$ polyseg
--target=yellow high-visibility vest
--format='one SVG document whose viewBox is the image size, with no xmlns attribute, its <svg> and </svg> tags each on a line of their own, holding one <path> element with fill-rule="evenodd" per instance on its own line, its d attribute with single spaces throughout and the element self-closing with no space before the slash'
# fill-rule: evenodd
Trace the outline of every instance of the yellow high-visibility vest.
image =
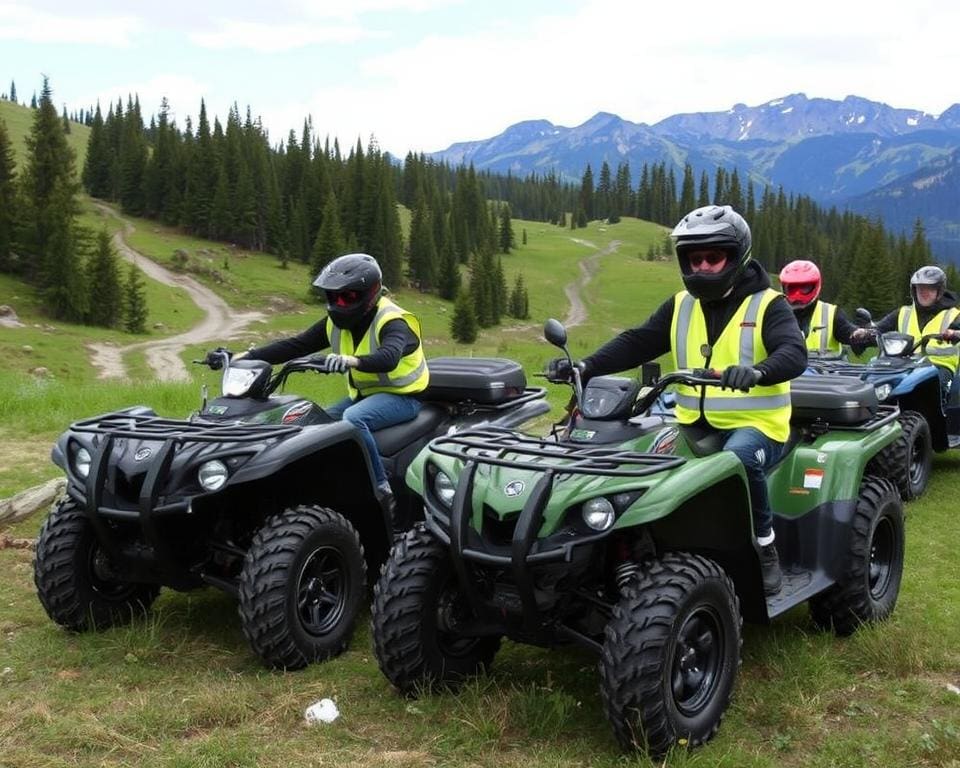
<svg viewBox="0 0 960 768">
<path fill-rule="evenodd" d="M 401 358 L 396 368 L 389 372 L 382 373 L 362 372 L 354 368 L 350 370 L 347 379 L 349 396 L 353 399 L 377 393 L 412 394 L 424 391 L 429 383 L 429 374 L 423 349 L 421 329 L 418 318 L 384 297 L 378 300 L 376 315 L 355 349 L 352 332 L 336 327 L 328 316 L 326 329 L 333 353 L 357 356 L 373 354 L 379 349 L 379 334 L 386 323 L 395 319 L 403 319 L 421 342 L 415 350 Z"/>
<path fill-rule="evenodd" d="M 806 348 L 810 351 L 815 351 L 822 355 L 828 353 L 839 353 L 842 348 L 840 341 L 834 337 L 834 323 L 836 312 L 836 305 L 821 301 L 817 301 L 810 318 L 810 324 L 806 339 Z"/>
<path fill-rule="evenodd" d="M 708 344 L 706 320 L 700 302 L 686 291 L 679 292 L 675 298 L 671 329 L 673 363 L 676 369 L 702 368 L 709 367 L 722 370 L 731 365 L 753 366 L 768 356 L 762 340 L 762 327 L 766 309 L 779 293 L 769 288 L 746 297 L 711 348 Z M 790 429 L 791 405 L 789 381 L 777 384 L 755 386 L 748 392 L 703 386 L 698 387 L 678 385 L 676 389 L 676 417 L 681 424 L 693 424 L 703 415 L 711 426 L 723 430 L 754 427 L 775 441 L 786 442 Z"/>
<path fill-rule="evenodd" d="M 918 321 L 917 314 L 913 305 L 908 305 L 900 308 L 898 319 L 898 329 L 900 333 L 912 335 L 915 341 L 919 341 L 922 335 L 936 333 L 944 333 L 955 320 L 960 312 L 957 308 L 950 308 L 942 310 L 929 320 L 921 331 Z M 958 355 L 960 348 L 957 344 L 931 340 L 927 345 L 926 354 L 934 364 L 948 369 L 955 374 L 958 368 Z"/>
</svg>

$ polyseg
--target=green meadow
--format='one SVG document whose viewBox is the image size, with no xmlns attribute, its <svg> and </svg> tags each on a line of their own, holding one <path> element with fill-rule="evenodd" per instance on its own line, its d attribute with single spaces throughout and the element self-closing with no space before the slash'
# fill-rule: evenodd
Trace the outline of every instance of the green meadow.
<svg viewBox="0 0 960 768">
<path fill-rule="evenodd" d="M 15 162 L 20 165 L 26 156 L 26 138 L 29 134 L 33 123 L 34 113 L 32 109 L 7 101 L 0 101 L 0 118 L 5 124 L 10 137 L 14 152 Z M 86 155 L 87 145 L 91 128 L 81 124 L 70 121 L 70 131 L 67 135 L 67 141 L 76 154 L 76 167 L 78 175 L 82 171 Z M 29 102 L 29 98 L 23 98 L 26 94 L 18 94 L 18 100 Z M 58 102 L 54 91 L 54 103 Z"/>
<path fill-rule="evenodd" d="M 265 670 L 245 645 L 232 598 L 211 589 L 185 594 L 164 590 L 149 619 L 98 634 L 70 635 L 51 623 L 35 597 L 30 550 L 0 549 L 0 766 L 460 766 L 650 766 L 649 760 L 620 754 L 601 711 L 595 658 L 575 648 L 539 649 L 505 642 L 490 674 L 459 693 L 408 700 L 398 697 L 377 669 L 365 620 L 344 656 L 293 674 Z M 960 693 L 960 637 L 960 530 L 956 500 L 960 492 L 960 453 L 936 458 L 931 488 L 923 498 L 908 505 L 906 569 L 899 603 L 891 620 L 842 640 L 814 629 L 803 606 L 765 626 L 746 626 L 739 684 L 717 738 L 693 753 L 680 748 L 657 766 L 911 766 L 960 767 Z M 171 290 L 150 282 L 148 337 L 54 323 L 44 316 L 27 285 L 0 275 L 0 303 L 12 303 L 26 327 L 0 330 L 0 499 L 57 474 L 48 454 L 55 436 L 73 420 L 135 403 L 148 403 L 165 416 L 183 416 L 198 405 L 200 384 L 217 385 L 218 376 L 196 365 L 189 383 L 161 385 L 152 381 L 140 355 L 128 356 L 128 381 L 97 381 L 84 345 L 92 341 L 125 344 L 175 333 L 197 320 Z M 529 242 L 503 258 L 508 284 L 522 271 L 530 296 L 531 319 L 485 330 L 474 345 L 458 346 L 449 340 L 450 303 L 402 288 L 394 298 L 422 318 L 428 355 L 502 356 L 520 360 L 531 379 L 556 352 L 540 336 L 546 317 L 565 318 L 570 306 L 563 289 L 580 278 L 582 261 L 617 242 L 616 249 L 596 260 L 596 272 L 582 292 L 588 318 L 569 332 L 573 355 L 587 354 L 619 330 L 639 323 L 681 284 L 673 262 L 646 262 L 647 246 L 663 242 L 664 228 L 627 218 L 616 226 L 595 223 L 575 232 L 535 222 L 513 221 Z M 135 219 L 130 244 L 165 265 L 181 249 L 198 264 L 197 276 L 235 307 L 267 313 L 233 348 L 301 330 L 323 314 L 308 292 L 309 274 L 302 264 L 282 270 L 276 258 L 191 238 L 148 221 Z M 324 402 L 342 394 L 342 381 L 314 376 L 291 379 L 288 388 Z M 333 725 L 306 726 L 303 709 L 324 696 L 335 699 L 342 715 Z M 42 521 L 36 514 L 7 533 L 33 538 Z M 560 386 L 550 396 L 556 415 L 569 393 Z M 94 225 L 117 226 L 91 209 L 84 214 Z M 47 377 L 29 373 L 39 365 L 51 371 Z M 204 350 L 186 349 L 186 362 Z"/>
</svg>

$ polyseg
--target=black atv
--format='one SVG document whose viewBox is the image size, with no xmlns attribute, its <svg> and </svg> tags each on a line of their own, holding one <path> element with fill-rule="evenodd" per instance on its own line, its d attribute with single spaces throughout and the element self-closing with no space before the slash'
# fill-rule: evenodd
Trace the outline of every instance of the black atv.
<svg viewBox="0 0 960 768">
<path fill-rule="evenodd" d="M 254 651 L 273 668 L 296 669 L 344 651 L 366 595 L 366 575 L 387 557 L 395 533 L 422 516 L 422 502 L 401 482 L 408 465 L 432 437 L 485 422 L 513 427 L 548 410 L 543 388 L 528 388 L 520 365 L 508 360 L 440 358 L 429 361 L 431 381 L 416 419 L 373 433 L 396 495 L 395 508 L 379 497 L 365 445 L 353 424 L 334 420 L 317 404 L 297 396 L 274 394 L 294 372 L 327 372 L 323 356 L 294 359 L 273 374 L 270 364 L 249 360 L 230 361 L 226 352 L 206 363 L 223 369 L 223 393 L 186 420 L 161 418 L 149 407 L 137 406 L 76 422 L 58 438 L 51 458 L 68 475 L 67 497 L 44 522 L 36 548 L 35 581 L 41 603 L 54 622 L 74 631 L 105 629 L 148 611 L 162 586 L 185 591 L 210 584 L 237 597 L 243 631 Z"/>
</svg>

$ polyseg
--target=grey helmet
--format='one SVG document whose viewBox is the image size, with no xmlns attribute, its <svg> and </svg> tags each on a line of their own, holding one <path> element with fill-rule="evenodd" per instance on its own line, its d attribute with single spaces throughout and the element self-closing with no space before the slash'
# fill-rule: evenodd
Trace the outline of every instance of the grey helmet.
<svg viewBox="0 0 960 768">
<path fill-rule="evenodd" d="M 937 296 L 936 301 L 939 301 L 943 296 L 946 286 L 947 279 L 944 271 L 939 267 L 932 265 L 920 267 L 911 277 L 910 281 L 912 298 L 915 303 L 917 302 L 916 290 L 916 286 L 932 286 L 937 288 Z"/>
<path fill-rule="evenodd" d="M 376 304 L 382 292 L 382 271 L 377 262 L 372 256 L 362 253 L 354 253 L 339 256 L 326 265 L 314 281 L 313 286 L 324 291 L 329 315 L 334 324 L 339 328 L 348 329 L 355 327 Z"/>
<path fill-rule="evenodd" d="M 682 218 L 670 235 L 674 240 L 684 285 L 690 294 L 699 299 L 710 301 L 722 298 L 740 278 L 750 261 L 752 241 L 750 227 L 741 215 L 728 205 L 709 205 L 695 209 Z M 688 252 L 706 247 L 718 248 L 728 251 L 727 263 L 723 270 L 715 274 L 693 272 L 689 260 Z"/>
</svg>

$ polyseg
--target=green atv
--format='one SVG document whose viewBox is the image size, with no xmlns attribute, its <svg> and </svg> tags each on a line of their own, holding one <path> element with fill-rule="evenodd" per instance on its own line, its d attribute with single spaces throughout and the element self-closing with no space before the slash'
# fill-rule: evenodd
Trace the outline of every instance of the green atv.
<svg viewBox="0 0 960 768">
<path fill-rule="evenodd" d="M 683 740 L 696 746 L 714 736 L 733 692 L 740 663 L 742 619 L 762 624 L 807 600 L 814 624 L 846 636 L 863 623 L 885 619 L 895 607 L 902 575 L 904 540 L 902 501 L 890 480 L 863 474 L 867 463 L 901 434 L 896 406 L 879 406 L 873 386 L 847 378 L 807 377 L 793 392 L 794 425 L 783 458 L 768 477 L 784 585 L 778 594 L 765 598 L 745 472 L 739 460 L 708 437 L 676 424 L 662 394 L 670 384 L 718 385 L 710 371 L 676 371 L 646 385 L 621 377 L 592 378 L 584 391 L 574 368 L 575 408 L 548 440 L 501 428 L 470 429 L 433 439 L 409 467 L 406 481 L 425 501 L 425 519 L 396 544 L 375 588 L 371 622 L 380 670 L 404 695 L 415 696 L 424 690 L 451 689 L 490 666 L 503 638 L 543 646 L 573 643 L 597 652 L 604 709 L 621 747 L 661 755 Z M 566 332 L 556 320 L 547 322 L 546 338 L 565 349 Z"/>
</svg>

